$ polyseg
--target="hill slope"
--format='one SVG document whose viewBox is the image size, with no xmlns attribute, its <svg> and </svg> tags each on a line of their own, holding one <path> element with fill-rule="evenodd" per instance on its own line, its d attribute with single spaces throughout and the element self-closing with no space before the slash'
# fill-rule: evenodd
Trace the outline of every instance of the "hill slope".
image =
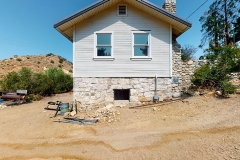
<svg viewBox="0 0 240 160">
<path fill-rule="evenodd" d="M 58 68 L 62 68 L 64 72 L 68 74 L 72 74 L 72 63 L 68 61 L 64 58 L 63 57 L 51 54 L 46 54 L 48 55 L 43 55 L 23 56 L 14 56 L 14 57 L 2 60 L 0 60 L 0 79 L 1 79 L 10 72 L 15 71 L 17 72 L 18 71 L 23 67 L 31 68 L 33 72 L 38 73 L 38 72 L 42 72 L 48 68 L 54 67 Z"/>
</svg>

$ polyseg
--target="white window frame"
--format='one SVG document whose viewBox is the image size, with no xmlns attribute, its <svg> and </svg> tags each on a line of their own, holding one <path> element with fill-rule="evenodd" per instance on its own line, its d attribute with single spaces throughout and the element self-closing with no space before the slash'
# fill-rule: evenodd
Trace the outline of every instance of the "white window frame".
<svg viewBox="0 0 240 160">
<path fill-rule="evenodd" d="M 145 60 L 149 61 L 152 60 L 151 53 L 151 31 L 144 31 L 138 30 L 140 31 L 131 31 L 132 35 L 132 57 L 129 59 L 134 60 Z M 134 34 L 142 34 L 140 33 L 144 33 L 146 34 L 147 32 L 148 36 L 148 56 L 134 56 Z"/>
<path fill-rule="evenodd" d="M 118 4 L 117 7 L 117 16 L 127 16 L 128 14 L 128 9 L 126 4 Z M 119 14 L 119 6 L 125 6 L 126 8 L 126 14 L 124 15 Z"/>
<path fill-rule="evenodd" d="M 94 32 L 94 55 L 93 60 L 114 60 L 114 44 L 113 46 L 114 42 L 113 44 L 114 38 L 113 40 L 114 35 L 113 37 L 114 32 L 112 31 L 97 31 L 99 32 Z M 111 56 L 97 56 L 97 34 L 111 34 Z"/>
</svg>

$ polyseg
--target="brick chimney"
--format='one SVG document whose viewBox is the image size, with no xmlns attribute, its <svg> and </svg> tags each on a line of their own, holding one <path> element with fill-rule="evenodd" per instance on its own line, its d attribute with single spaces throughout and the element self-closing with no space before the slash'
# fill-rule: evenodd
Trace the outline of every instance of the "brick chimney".
<svg viewBox="0 0 240 160">
<path fill-rule="evenodd" d="M 165 2 L 162 7 L 168 11 L 173 13 L 176 14 L 176 0 L 165 0 Z"/>
</svg>

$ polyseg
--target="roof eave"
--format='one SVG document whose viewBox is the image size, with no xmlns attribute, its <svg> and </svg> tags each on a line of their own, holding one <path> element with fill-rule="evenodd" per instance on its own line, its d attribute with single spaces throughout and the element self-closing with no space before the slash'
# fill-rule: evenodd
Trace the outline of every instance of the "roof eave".
<svg viewBox="0 0 240 160">
<path fill-rule="evenodd" d="M 95 3 L 94 3 L 91 5 L 87 7 L 86 7 L 80 11 L 77 12 L 71 15 L 66 18 L 63 19 L 59 21 L 54 24 L 54 28 L 56 28 L 67 22 L 72 20 L 77 17 L 95 8 L 109 1 L 110 0 L 103 0 L 99 1 Z"/>
<path fill-rule="evenodd" d="M 189 27 L 189 29 L 192 25 L 192 23 L 188 21 L 183 19 L 180 17 L 179 17 L 176 15 L 164 9 L 159 7 L 148 1 L 144 0 L 135 0 L 142 4 L 147 6 L 165 15 L 183 24 Z"/>
<path fill-rule="evenodd" d="M 73 22 L 72 21 L 78 17 L 83 15 L 88 12 L 110 1 L 108 0 L 100 0 L 102 1 L 98 1 L 87 7 L 59 21 L 54 24 L 54 28 L 64 36 L 72 42 L 74 42 L 73 41 L 72 37 L 69 37 L 68 33 L 64 33 L 66 30 L 62 28 L 62 25 L 69 23 L 69 24 Z M 179 36 L 187 30 L 192 27 L 192 23 L 186 20 L 181 18 L 174 14 L 146 0 L 136 0 L 136 2 L 140 3 L 145 6 L 151 8 L 151 9 L 156 11 L 163 15 L 167 16 L 168 17 L 179 24 L 180 25 L 184 25 L 185 26 L 183 30 L 182 28 L 177 35 L 176 33 L 177 38 Z M 174 27 L 172 28 L 177 30 L 177 27 L 178 25 L 172 26 Z M 170 23 L 171 25 L 171 22 Z"/>
</svg>

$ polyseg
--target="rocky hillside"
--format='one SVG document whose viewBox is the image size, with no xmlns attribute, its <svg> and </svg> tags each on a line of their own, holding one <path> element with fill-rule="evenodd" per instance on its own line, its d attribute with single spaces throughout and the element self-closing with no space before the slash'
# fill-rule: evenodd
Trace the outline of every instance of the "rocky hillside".
<svg viewBox="0 0 240 160">
<path fill-rule="evenodd" d="M 0 79 L 1 79 L 7 74 L 10 72 L 15 71 L 17 72 L 19 70 L 23 67 L 31 68 L 33 72 L 37 73 L 38 72 L 42 72 L 48 68 L 54 67 L 61 68 L 62 68 L 65 73 L 73 75 L 72 74 L 72 63 L 68 61 L 64 58 L 60 56 L 55 55 L 50 53 L 50 54 L 43 55 L 23 56 L 15 56 L 7 59 L 1 60 L 0 61 Z"/>
</svg>

